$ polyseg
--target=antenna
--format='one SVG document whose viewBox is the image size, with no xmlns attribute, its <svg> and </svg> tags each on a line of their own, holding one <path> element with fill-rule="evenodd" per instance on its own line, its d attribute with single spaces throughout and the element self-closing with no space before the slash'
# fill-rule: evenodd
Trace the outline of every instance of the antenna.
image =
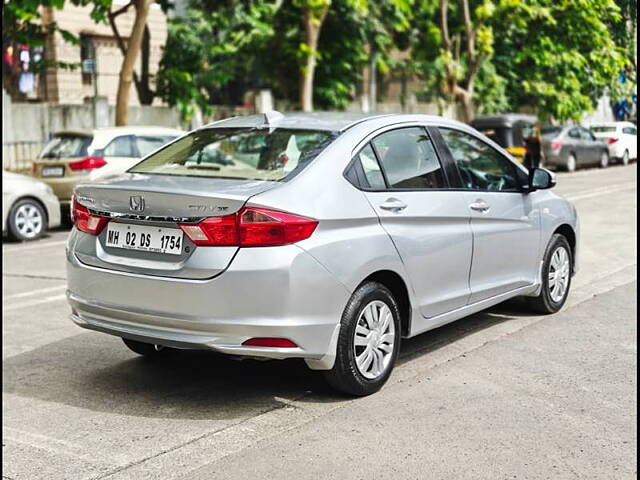
<svg viewBox="0 0 640 480">
<path fill-rule="evenodd" d="M 279 112 L 274 110 L 270 110 L 263 113 L 264 119 L 264 124 L 268 126 L 271 126 L 281 120 L 284 116 L 283 114 Z"/>
</svg>

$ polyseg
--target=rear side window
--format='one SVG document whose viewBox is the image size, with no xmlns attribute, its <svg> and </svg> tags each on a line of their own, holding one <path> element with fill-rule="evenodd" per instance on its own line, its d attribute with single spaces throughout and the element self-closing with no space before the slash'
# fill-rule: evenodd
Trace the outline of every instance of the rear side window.
<svg viewBox="0 0 640 480">
<path fill-rule="evenodd" d="M 103 153 L 104 157 L 138 157 L 134 149 L 134 141 L 133 136 L 121 136 L 113 139 L 104 149 Z"/>
<path fill-rule="evenodd" d="M 338 132 L 310 130 L 277 128 L 267 129 L 245 128 L 210 128 L 196 131 L 183 137 L 149 156 L 129 170 L 128 172 L 185 176 L 282 181 L 304 168 L 337 137 Z"/>
<path fill-rule="evenodd" d="M 630 127 L 625 127 L 622 129 L 622 133 L 636 136 L 637 135 L 637 131 L 636 128 Z"/>
<path fill-rule="evenodd" d="M 441 128 L 441 133 L 457 166 L 465 188 L 472 190 L 503 191 L 519 191 L 517 167 L 504 156 L 490 146 L 478 139 L 464 132 L 449 129 Z"/>
<path fill-rule="evenodd" d="M 59 136 L 54 136 L 52 140 L 46 145 L 41 154 L 41 158 L 51 159 L 60 158 L 71 158 L 84 157 L 88 155 L 88 148 L 94 137 L 79 135 L 61 135 Z"/>
<path fill-rule="evenodd" d="M 357 156 L 357 158 L 360 163 L 369 187 L 375 189 L 385 189 L 386 187 L 385 180 L 374 152 L 370 144 L 367 144 L 367 146 L 363 148 Z"/>
<path fill-rule="evenodd" d="M 615 133 L 616 131 L 616 127 L 614 126 L 593 126 L 595 127 L 591 127 L 591 130 L 596 133 Z"/>
<path fill-rule="evenodd" d="M 372 143 L 380 160 L 390 187 L 402 189 L 424 189 L 445 188 L 444 174 L 434 148 L 425 130 L 419 127 L 394 130 L 383 134 L 375 138 Z"/>
<path fill-rule="evenodd" d="M 136 136 L 136 144 L 139 156 L 144 157 L 163 146 L 164 144 L 168 143 L 178 137 L 170 136 Z"/>
<path fill-rule="evenodd" d="M 582 138 L 580 130 L 577 128 L 573 128 L 568 132 L 568 136 L 571 138 L 576 139 L 580 139 Z"/>
</svg>

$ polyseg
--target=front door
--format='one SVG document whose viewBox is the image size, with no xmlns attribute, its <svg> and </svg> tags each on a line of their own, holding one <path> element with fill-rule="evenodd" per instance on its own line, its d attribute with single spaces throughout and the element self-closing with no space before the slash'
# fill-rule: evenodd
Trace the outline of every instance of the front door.
<svg viewBox="0 0 640 480">
<path fill-rule="evenodd" d="M 420 127 L 408 127 L 388 131 L 377 136 L 359 152 L 358 157 L 370 187 L 365 193 L 368 200 L 378 215 L 382 226 L 390 236 L 404 264 L 422 315 L 428 318 L 465 306 L 470 293 L 469 282 L 472 248 L 472 237 L 470 225 L 470 213 L 460 192 L 447 190 L 447 179 L 426 129 Z"/>
<path fill-rule="evenodd" d="M 537 277 L 540 237 L 540 213 L 533 207 L 532 194 L 523 193 L 521 187 L 526 174 L 508 158 L 480 139 L 472 135 L 458 130 L 441 128 L 440 131 L 462 178 L 464 202 L 471 216 L 471 224 L 473 235 L 473 256 L 470 277 L 471 296 L 468 303 L 474 303 L 534 283 Z"/>
</svg>

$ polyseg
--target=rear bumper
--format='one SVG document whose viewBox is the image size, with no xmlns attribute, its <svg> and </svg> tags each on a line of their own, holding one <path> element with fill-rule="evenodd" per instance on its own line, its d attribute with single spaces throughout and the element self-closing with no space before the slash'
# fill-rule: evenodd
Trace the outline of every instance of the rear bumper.
<svg viewBox="0 0 640 480">
<path fill-rule="evenodd" d="M 72 308 L 71 319 L 81 327 L 145 342 L 181 348 L 210 349 L 229 354 L 274 358 L 301 358 L 319 360 L 335 354 L 333 340 L 337 333 L 342 312 L 350 295 L 349 291 L 310 255 L 295 245 L 269 248 L 240 249 L 229 268 L 217 277 L 206 280 L 193 280 L 135 275 L 102 269 L 82 264 L 73 254 L 73 237 L 67 255 L 68 300 Z M 297 348 L 246 347 L 241 344 L 251 337 L 270 337 L 287 338 L 297 344 Z"/>
</svg>

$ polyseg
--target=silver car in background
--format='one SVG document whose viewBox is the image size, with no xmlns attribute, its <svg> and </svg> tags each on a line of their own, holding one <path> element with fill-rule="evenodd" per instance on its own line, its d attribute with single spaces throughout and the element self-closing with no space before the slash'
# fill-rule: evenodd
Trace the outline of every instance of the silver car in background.
<svg viewBox="0 0 640 480">
<path fill-rule="evenodd" d="M 54 228 L 60 226 L 60 206 L 57 198 L 50 187 L 44 183 L 27 176 L 14 173 L 3 170 L 2 175 L 2 192 L 3 196 L 2 219 L 3 235 L 5 234 L 14 240 L 21 241 L 35 240 L 40 237 L 50 228 Z"/>
<path fill-rule="evenodd" d="M 605 169 L 609 164 L 610 160 L 609 150 L 606 142 L 596 137 L 592 131 L 579 125 L 559 127 L 550 126 L 542 128 L 542 144 L 545 166 L 559 168 L 571 172 L 581 167 L 588 166 L 598 166 Z"/>
<path fill-rule="evenodd" d="M 303 358 L 310 368 L 323 371 L 331 386 L 355 396 L 377 391 L 387 381 L 398 355 L 401 341 L 516 296 L 526 296 L 532 309 L 546 314 L 558 311 L 564 305 L 578 258 L 579 225 L 574 206 L 549 190 L 555 184 L 553 174 L 541 168 L 528 172 L 496 144 L 464 124 L 438 117 L 420 115 L 270 114 L 226 119 L 191 132 L 149 156 L 124 174 L 76 188 L 73 204 L 74 224 L 67 246 L 68 293 L 72 320 L 80 326 L 121 337 L 133 352 L 154 357 L 180 349 L 207 349 L 243 357 Z"/>
</svg>

